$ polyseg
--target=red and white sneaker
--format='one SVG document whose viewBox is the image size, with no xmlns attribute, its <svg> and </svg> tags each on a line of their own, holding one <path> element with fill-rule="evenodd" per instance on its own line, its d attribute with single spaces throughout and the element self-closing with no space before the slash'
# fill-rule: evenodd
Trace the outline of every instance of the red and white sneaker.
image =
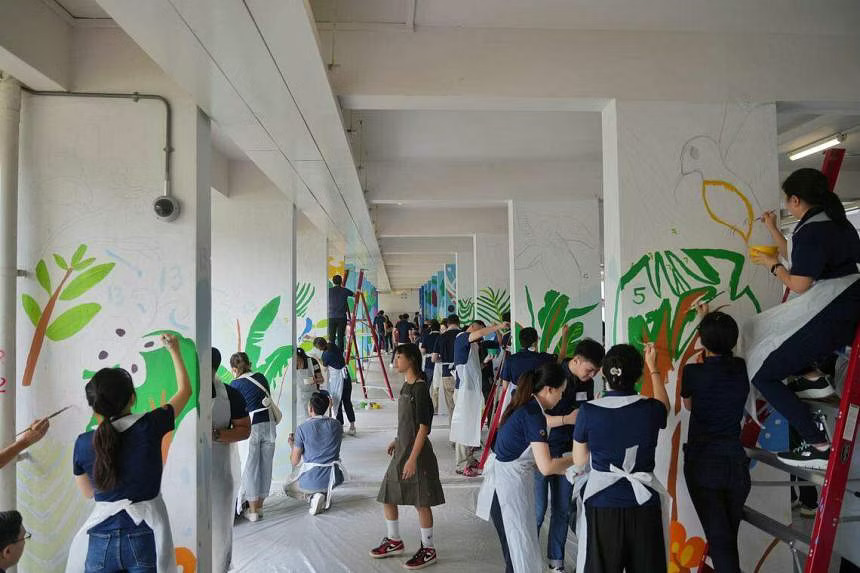
<svg viewBox="0 0 860 573">
<path fill-rule="evenodd" d="M 421 569 L 436 563 L 437 559 L 437 555 L 434 548 L 427 548 L 422 546 L 414 556 L 404 564 L 404 568 L 411 570 Z"/>
<path fill-rule="evenodd" d="M 380 545 L 370 550 L 370 556 L 379 559 L 402 554 L 405 549 L 405 543 L 401 540 L 392 540 L 387 537 L 384 537 Z"/>
<path fill-rule="evenodd" d="M 473 466 L 470 466 L 464 469 L 462 473 L 466 477 L 480 477 L 483 473 L 478 469 L 477 465 Z"/>
</svg>

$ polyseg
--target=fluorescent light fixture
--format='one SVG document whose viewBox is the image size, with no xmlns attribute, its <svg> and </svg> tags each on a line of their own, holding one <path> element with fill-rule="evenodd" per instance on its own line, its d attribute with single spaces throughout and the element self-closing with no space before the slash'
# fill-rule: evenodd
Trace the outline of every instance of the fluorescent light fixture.
<svg viewBox="0 0 860 573">
<path fill-rule="evenodd" d="M 846 135 L 839 133 L 818 141 L 789 153 L 788 156 L 791 161 L 794 161 L 808 156 L 838 145 L 844 141 Z"/>
</svg>

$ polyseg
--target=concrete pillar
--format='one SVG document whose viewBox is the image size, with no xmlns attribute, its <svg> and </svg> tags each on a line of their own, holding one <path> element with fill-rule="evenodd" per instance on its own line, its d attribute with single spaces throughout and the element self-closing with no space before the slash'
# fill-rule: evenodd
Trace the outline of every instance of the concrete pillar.
<svg viewBox="0 0 860 573">
<path fill-rule="evenodd" d="M 0 243 L 0 316 L 0 387 L 0 447 L 4 447 L 15 440 L 16 428 L 16 313 L 17 239 L 19 130 L 21 103 L 21 88 L 17 81 L 0 73 Z M 12 462 L 0 472 L 0 507 L 11 508 L 16 506 L 16 465 Z"/>
<path fill-rule="evenodd" d="M 499 321 L 502 314 L 510 309 L 510 293 L 509 250 L 508 237 L 507 233 L 477 233 L 475 237 L 475 286 L 477 294 L 475 313 L 475 318 L 481 319 L 489 324 Z"/>
<path fill-rule="evenodd" d="M 688 538 L 703 534 L 690 500 L 683 477 L 683 441 L 690 415 L 681 405 L 677 378 L 685 363 L 696 360 L 697 342 L 693 305 L 703 297 L 741 323 L 749 316 L 778 302 L 779 288 L 766 269 L 750 265 L 747 254 L 749 245 L 771 243 L 761 224 L 753 222 L 764 210 L 779 208 L 775 105 L 752 105 L 687 104 L 674 102 L 612 102 L 603 113 L 604 207 L 607 346 L 628 342 L 640 348 L 645 341 L 656 342 L 660 356 L 659 369 L 666 381 L 671 404 L 666 430 L 660 432 L 655 474 L 674 498 L 671 520 L 683 524 Z M 790 519 L 788 496 L 777 488 L 759 488 L 747 503 L 780 521 Z M 771 539 L 743 524 L 740 535 L 742 570 L 752 569 Z M 786 449 L 785 421 L 772 413 L 759 436 L 759 443 L 771 450 Z M 788 570 L 787 549 L 783 545 L 768 557 L 767 570 Z M 784 479 L 784 475 L 760 464 L 753 469 L 753 479 Z M 642 394 L 652 393 L 650 376 L 643 377 Z"/>
<path fill-rule="evenodd" d="M 475 271 L 474 240 L 471 249 L 458 250 L 456 253 L 457 297 L 457 312 L 463 321 L 470 321 L 474 319 L 474 313 L 476 296 L 475 287 Z"/>
<path fill-rule="evenodd" d="M 509 205 L 509 221 L 511 284 L 511 305 L 512 321 L 521 327 L 532 326 L 539 332 L 539 351 L 558 353 L 564 348 L 566 355 L 571 355 L 577 341 L 584 337 L 602 340 L 600 277 L 600 258 L 599 213 L 596 199 L 548 202 L 511 201 Z M 567 343 L 562 343 L 563 326 L 568 326 Z M 518 349 L 518 341 L 514 340 L 514 348 Z"/>
<path fill-rule="evenodd" d="M 241 350 L 248 354 L 254 370 L 262 372 L 269 380 L 273 395 L 284 415 L 284 420 L 279 426 L 273 476 L 276 481 L 284 479 L 290 471 L 287 437 L 293 420 L 294 403 L 293 388 L 290 384 L 295 340 L 294 279 L 294 252 L 295 245 L 294 206 L 252 162 L 234 160 L 230 165 L 230 194 L 227 198 L 213 193 L 212 219 L 213 223 L 213 343 L 222 353 L 224 370 L 220 374 L 229 381 L 232 377 L 228 371 L 230 354 Z M 265 228 L 265 233 L 252 231 Z"/>
<path fill-rule="evenodd" d="M 297 213 L 296 238 L 297 259 L 296 263 L 297 281 L 297 299 L 296 304 L 298 343 L 308 349 L 312 346 L 311 341 L 301 341 L 304 336 L 326 336 L 327 304 L 327 240 L 325 234 L 316 227 L 309 219 L 300 212 Z"/>
</svg>

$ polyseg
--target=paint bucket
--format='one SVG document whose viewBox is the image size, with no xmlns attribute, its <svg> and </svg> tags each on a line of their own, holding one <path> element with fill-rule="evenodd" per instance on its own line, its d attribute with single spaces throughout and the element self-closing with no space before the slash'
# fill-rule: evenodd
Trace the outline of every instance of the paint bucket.
<svg viewBox="0 0 860 573">
<path fill-rule="evenodd" d="M 778 252 L 778 247 L 769 245 L 753 245 L 749 247 L 749 256 L 752 257 L 758 255 L 777 256 Z"/>
</svg>

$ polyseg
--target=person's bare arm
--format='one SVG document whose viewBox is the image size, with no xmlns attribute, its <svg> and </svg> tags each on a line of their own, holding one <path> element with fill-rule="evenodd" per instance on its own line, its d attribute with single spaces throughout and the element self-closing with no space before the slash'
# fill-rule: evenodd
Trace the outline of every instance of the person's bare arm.
<svg viewBox="0 0 860 573">
<path fill-rule="evenodd" d="M 76 484 L 84 498 L 93 498 L 94 494 L 94 489 L 90 480 L 89 476 L 87 474 L 75 475 Z"/>
<path fill-rule="evenodd" d="M 572 450 L 573 456 L 573 461 L 576 466 L 584 466 L 589 462 L 590 452 L 587 443 L 585 443 L 574 441 Z"/>
<path fill-rule="evenodd" d="M 246 416 L 238 419 L 231 419 L 231 428 L 222 429 L 218 430 L 218 437 L 216 441 L 220 443 L 232 443 L 242 441 L 248 438 L 251 432 L 251 423 L 250 416 Z"/>
<path fill-rule="evenodd" d="M 49 427 L 49 422 L 46 417 L 45 419 L 38 419 L 33 422 L 28 429 L 19 436 L 15 442 L 0 450 L 0 468 L 4 467 L 9 463 L 17 458 L 20 453 L 43 438 Z"/>
<path fill-rule="evenodd" d="M 299 465 L 301 463 L 301 459 L 303 454 L 303 448 L 293 447 L 292 446 L 290 458 L 291 463 L 294 467 Z"/>
<path fill-rule="evenodd" d="M 652 381 L 652 386 L 654 394 L 654 398 L 663 403 L 668 412 L 670 405 L 669 398 L 663 381 L 662 374 L 657 369 L 657 349 L 653 342 L 645 345 L 645 361 L 649 368 Z"/>
<path fill-rule="evenodd" d="M 420 424 L 409 457 L 404 465 L 403 471 L 401 476 L 403 480 L 409 479 L 414 476 L 417 471 L 417 460 L 423 448 L 430 430 L 430 428 L 425 424 Z"/>
<path fill-rule="evenodd" d="M 469 342 L 475 342 L 481 339 L 485 336 L 500 330 L 509 328 L 509 323 L 503 322 L 504 323 L 499 323 L 479 329 L 470 333 L 469 336 Z"/>
<path fill-rule="evenodd" d="M 173 362 L 177 380 L 177 390 L 168 402 L 173 408 L 174 415 L 177 419 L 181 412 L 187 404 L 192 394 L 191 383 L 188 373 L 182 358 L 178 338 L 171 334 L 163 334 L 161 338 L 163 343 L 167 348 Z"/>
<path fill-rule="evenodd" d="M 577 409 L 570 413 L 563 415 L 546 415 L 547 425 L 550 428 L 554 428 L 566 425 L 575 425 L 577 416 L 579 410 Z"/>
<path fill-rule="evenodd" d="M 764 224 L 776 245 L 780 256 L 787 257 L 787 240 L 778 227 L 776 223 L 776 213 L 773 211 L 767 211 L 759 218 Z"/>
<path fill-rule="evenodd" d="M 531 447 L 538 469 L 544 476 L 553 475 L 563 475 L 567 469 L 573 464 L 573 459 L 570 455 L 558 458 L 552 458 L 550 453 L 548 444 L 545 442 L 532 442 Z"/>
</svg>

